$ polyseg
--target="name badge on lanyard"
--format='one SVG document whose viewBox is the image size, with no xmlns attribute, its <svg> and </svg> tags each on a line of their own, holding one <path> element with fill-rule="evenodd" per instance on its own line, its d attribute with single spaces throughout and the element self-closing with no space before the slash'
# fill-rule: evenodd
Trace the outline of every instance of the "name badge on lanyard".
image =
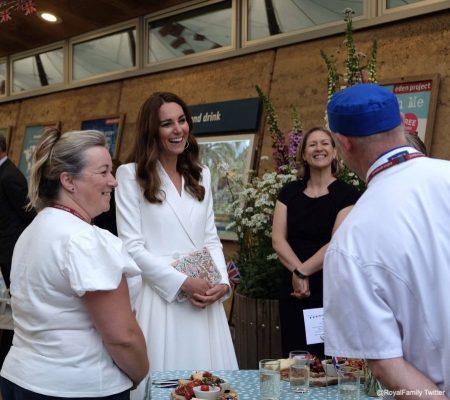
<svg viewBox="0 0 450 400">
<path fill-rule="evenodd" d="M 426 157 L 423 153 L 418 152 L 416 153 L 408 153 L 407 151 L 403 151 L 388 158 L 388 161 L 382 164 L 373 170 L 369 175 L 367 181 L 367 185 L 371 179 L 379 173 L 391 167 L 418 157 Z"/>
</svg>

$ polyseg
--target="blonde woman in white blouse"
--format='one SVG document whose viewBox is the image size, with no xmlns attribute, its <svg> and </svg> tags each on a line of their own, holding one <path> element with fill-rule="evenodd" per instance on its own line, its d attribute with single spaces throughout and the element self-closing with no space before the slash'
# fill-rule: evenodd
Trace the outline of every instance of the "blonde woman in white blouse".
<svg viewBox="0 0 450 400">
<path fill-rule="evenodd" d="M 111 173 L 111 158 L 106 148 L 104 135 L 96 131 L 82 131 L 61 133 L 55 129 L 45 133 L 37 147 L 31 172 L 29 195 L 32 205 L 40 212 L 20 237 L 14 251 L 11 275 L 11 294 L 15 333 L 12 347 L 6 358 L 1 373 L 2 398 L 10 400 L 26 399 L 103 398 L 110 400 L 124 400 L 130 398 L 130 389 L 144 378 L 149 369 L 145 340 L 134 315 L 131 304 L 139 289 L 141 282 L 139 269 L 123 247 L 121 240 L 106 231 L 91 225 L 92 218 L 109 209 L 110 195 L 117 183 Z"/>
</svg>

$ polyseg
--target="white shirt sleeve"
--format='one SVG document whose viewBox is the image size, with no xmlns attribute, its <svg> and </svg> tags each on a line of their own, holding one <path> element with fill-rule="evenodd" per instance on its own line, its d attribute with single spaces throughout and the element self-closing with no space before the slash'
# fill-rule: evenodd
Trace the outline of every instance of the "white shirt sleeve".
<svg viewBox="0 0 450 400">
<path fill-rule="evenodd" d="M 67 274 L 72 289 L 76 292 L 78 296 L 83 296 L 87 291 L 108 290 L 114 290 L 119 286 L 123 273 L 128 277 L 139 276 L 140 272 L 139 268 L 130 256 L 124 247 L 121 240 L 108 232 L 97 227 L 91 226 L 71 237 L 66 247 L 65 262 L 63 266 L 63 273 Z"/>
<path fill-rule="evenodd" d="M 385 290 L 384 282 L 389 282 L 389 279 L 396 279 L 388 270 L 381 265 L 361 265 L 358 259 L 335 248 L 332 242 L 326 254 L 324 264 L 324 312 L 325 354 L 332 356 L 340 356 L 370 359 L 381 359 L 399 357 L 403 356 L 401 334 L 401 327 L 396 319 L 390 304 L 392 300 L 388 297 L 390 289 Z"/>
<path fill-rule="evenodd" d="M 145 246 L 145 239 L 141 230 L 142 218 L 140 208 L 140 202 L 142 198 L 141 190 L 135 178 L 134 164 L 128 164 L 119 167 L 116 173 L 116 178 L 118 182 L 118 186 L 116 190 L 116 202 L 117 224 L 119 237 L 123 240 L 128 251 L 141 270 L 143 279 L 147 281 L 158 293 L 162 298 L 169 302 L 173 302 L 176 298 L 181 286 L 186 279 L 186 275 L 176 270 L 168 263 L 166 258 L 157 256 L 149 251 Z"/>
</svg>

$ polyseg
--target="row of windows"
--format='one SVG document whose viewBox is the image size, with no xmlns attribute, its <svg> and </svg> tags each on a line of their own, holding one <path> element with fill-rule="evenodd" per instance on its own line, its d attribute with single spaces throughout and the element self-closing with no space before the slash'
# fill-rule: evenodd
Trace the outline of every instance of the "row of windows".
<svg viewBox="0 0 450 400">
<path fill-rule="evenodd" d="M 231 56 L 239 49 L 248 49 L 256 51 L 263 45 L 275 47 L 286 39 L 301 41 L 304 34 L 313 31 L 321 37 L 336 31 L 330 31 L 330 27 L 342 27 L 344 9 L 352 8 L 355 21 L 366 21 L 371 24 L 390 13 L 397 13 L 397 17 L 406 10 L 416 10 L 416 14 L 429 11 L 425 8 L 436 4 L 442 9 L 449 0 L 226 0 L 222 1 L 212 0 L 209 4 L 174 10 L 165 15 L 143 17 L 103 32 L 96 32 L 29 53 L 16 55 L 0 61 L 0 96 L 6 98 L 34 90 L 91 82 L 100 76 L 112 80 L 117 74 L 127 72 L 143 72 L 156 65 L 168 69 L 172 61 L 192 59 L 200 54 L 212 56 L 219 54 Z M 142 20 L 144 28 L 141 35 Z"/>
</svg>

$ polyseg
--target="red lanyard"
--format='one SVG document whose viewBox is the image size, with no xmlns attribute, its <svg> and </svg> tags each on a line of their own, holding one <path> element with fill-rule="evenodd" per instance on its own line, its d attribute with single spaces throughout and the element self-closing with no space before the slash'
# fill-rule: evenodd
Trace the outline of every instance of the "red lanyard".
<svg viewBox="0 0 450 400">
<path fill-rule="evenodd" d="M 368 184 L 372 178 L 378 174 L 379 173 L 391 167 L 415 158 L 421 157 L 425 157 L 426 156 L 422 153 L 418 152 L 414 153 L 408 153 L 399 155 L 382 164 L 376 168 L 370 173 L 366 184 Z"/>
<path fill-rule="evenodd" d="M 79 218 L 88 223 L 91 223 L 85 219 L 82 215 L 75 210 L 71 208 L 57 203 L 54 203 L 50 206 L 70 213 L 74 215 Z"/>
</svg>

